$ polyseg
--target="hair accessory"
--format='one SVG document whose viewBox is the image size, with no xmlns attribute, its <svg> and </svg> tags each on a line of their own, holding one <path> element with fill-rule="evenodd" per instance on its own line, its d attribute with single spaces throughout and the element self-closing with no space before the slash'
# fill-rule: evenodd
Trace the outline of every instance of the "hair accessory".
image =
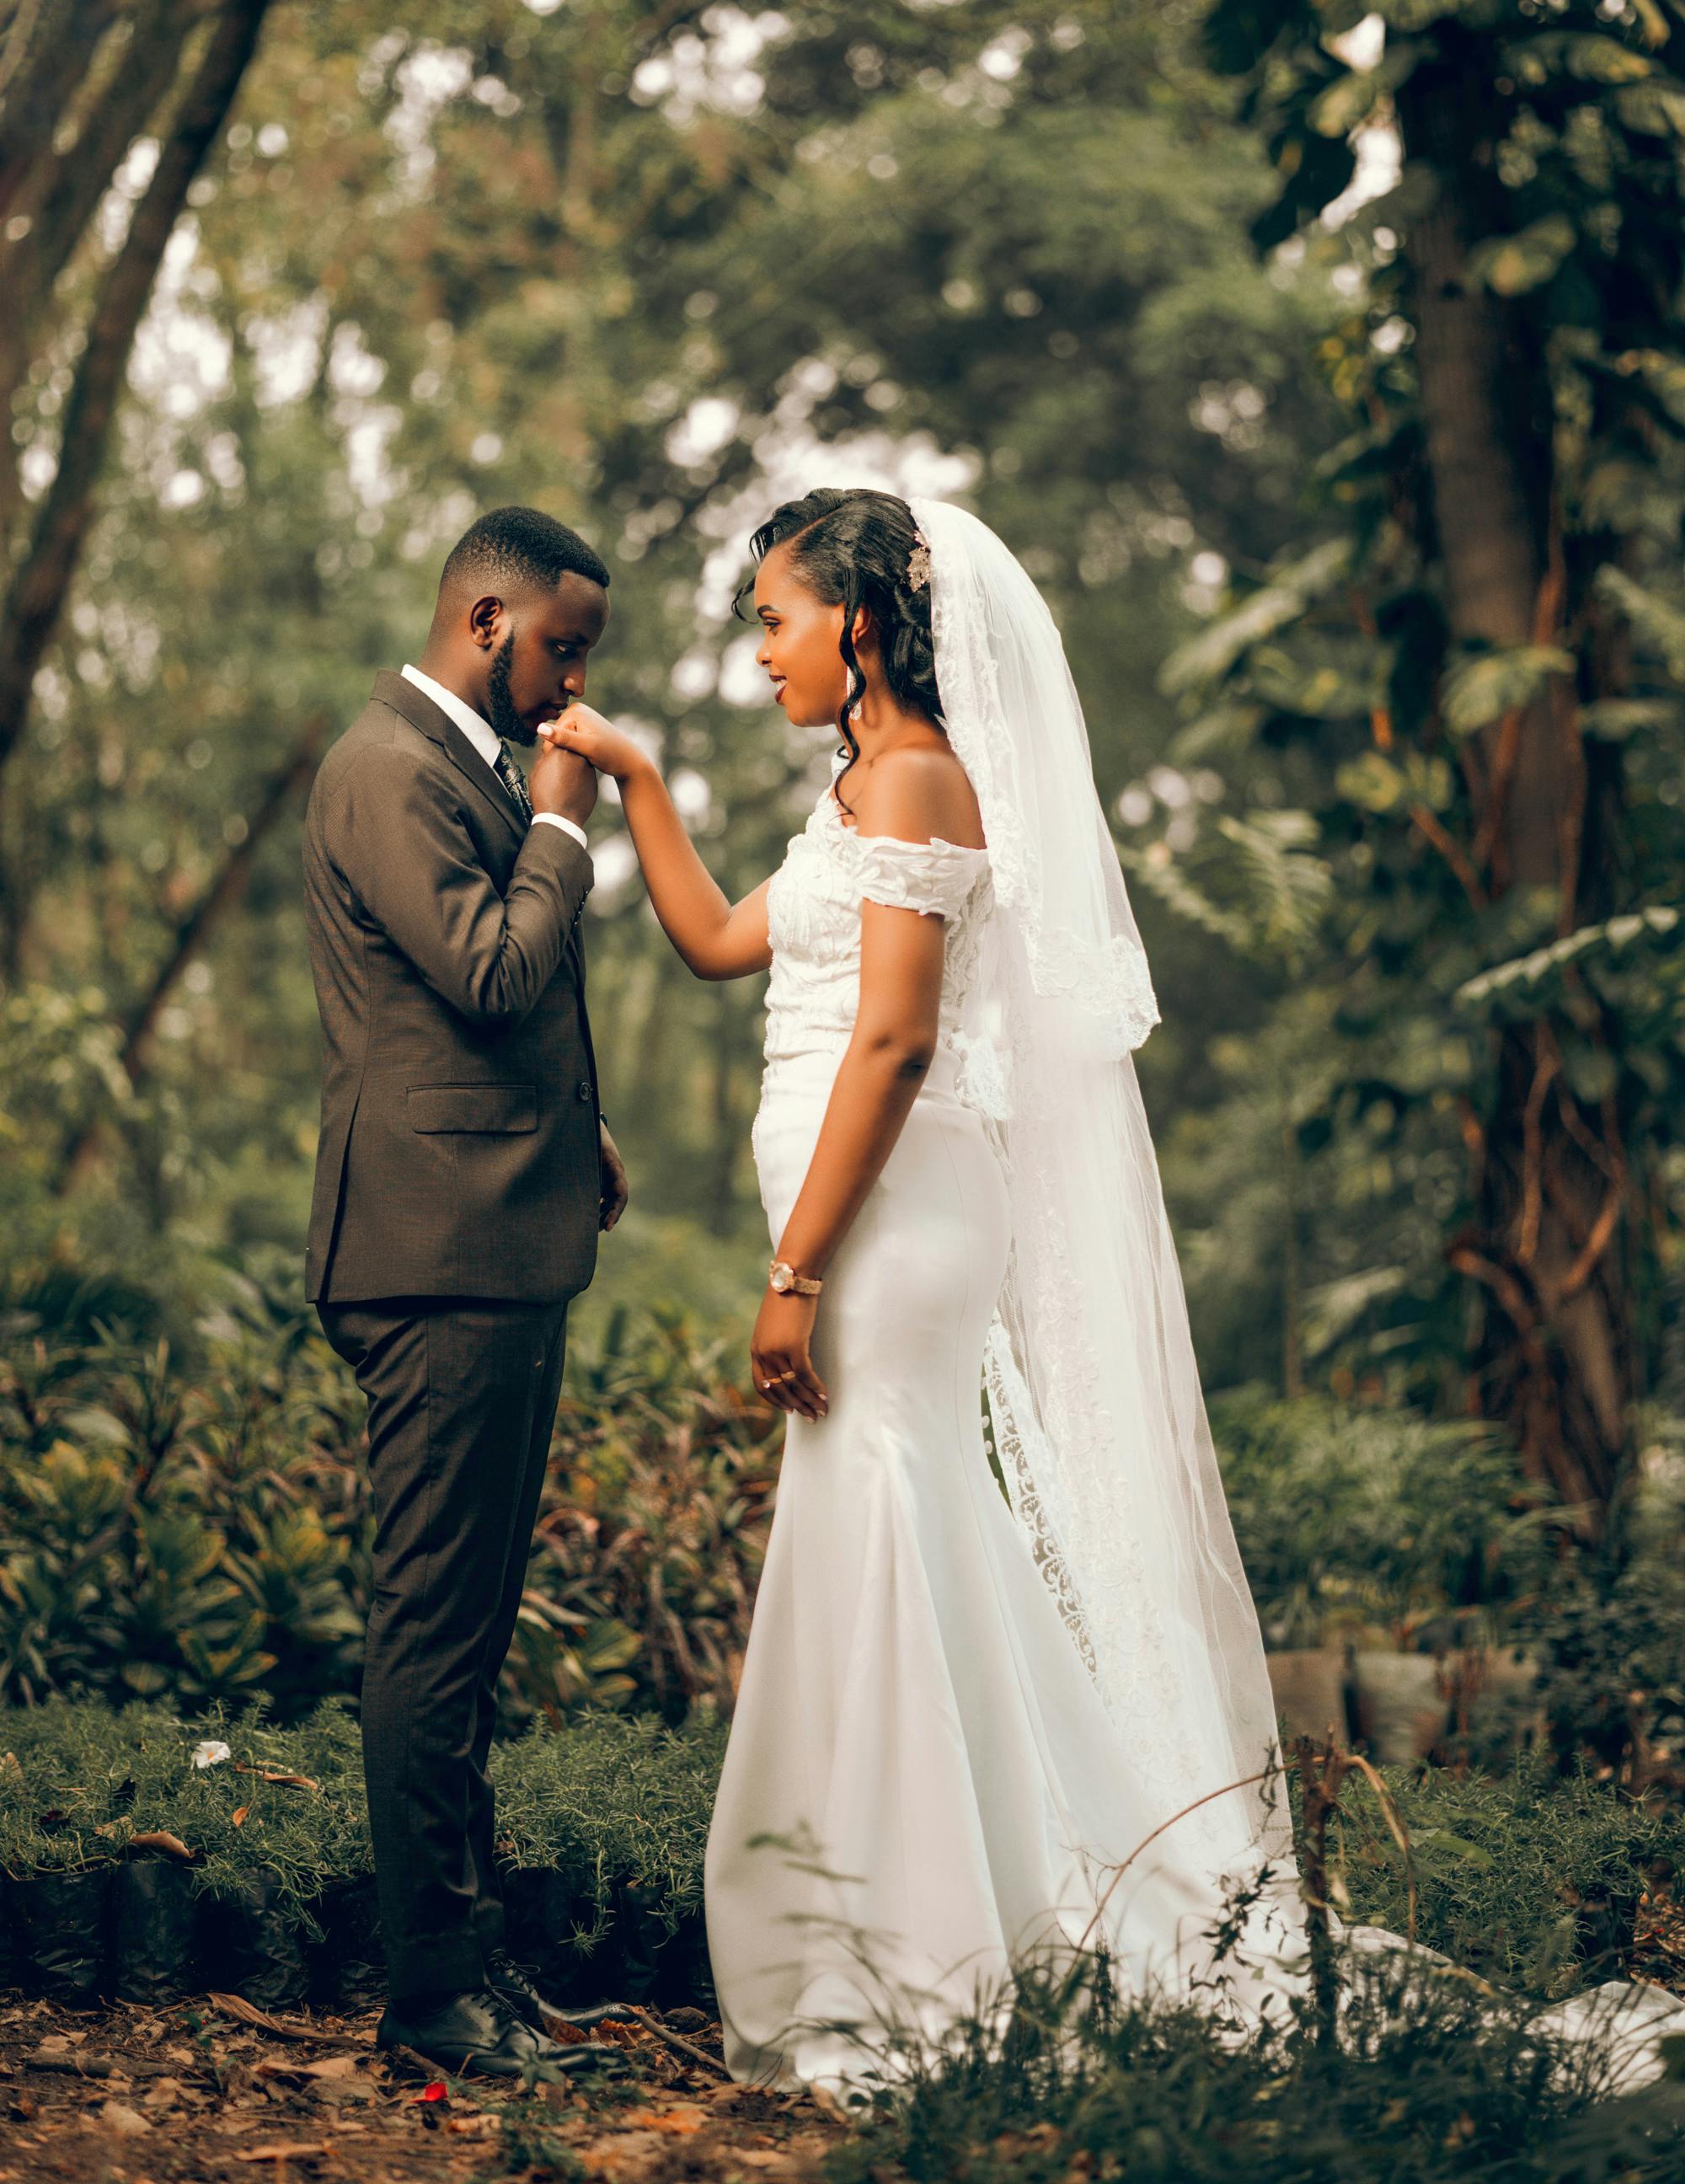
<svg viewBox="0 0 1685 2184">
<path fill-rule="evenodd" d="M 929 543 L 920 530 L 915 530 L 915 536 L 917 542 L 909 554 L 907 574 L 908 587 L 914 591 L 923 589 L 929 584 L 931 574 L 931 554 Z"/>
</svg>

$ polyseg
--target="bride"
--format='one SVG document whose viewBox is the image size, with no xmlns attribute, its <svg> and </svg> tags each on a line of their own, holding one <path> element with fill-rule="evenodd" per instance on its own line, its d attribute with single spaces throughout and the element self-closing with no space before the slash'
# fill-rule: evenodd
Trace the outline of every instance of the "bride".
<svg viewBox="0 0 1685 2184">
<path fill-rule="evenodd" d="M 1082 715 L 1052 616 L 1021 566 L 986 525 L 953 504 L 826 489 L 780 507 L 754 538 L 759 661 L 792 723 L 842 733 L 831 781 L 775 875 L 736 905 L 711 880 L 640 747 L 581 704 L 542 733 L 616 779 L 656 915 L 686 964 L 710 980 L 770 972 L 764 1089 L 752 1139 L 775 1251 L 752 1342 L 755 1385 L 790 1417 L 780 1487 L 706 1857 L 706 1924 L 731 2070 L 738 2079 L 859 2094 L 883 2069 L 883 2035 L 935 2041 L 1031 1953 L 1104 1945 L 1131 1987 L 1198 1981 L 1226 1897 L 1293 1883 L 1292 1853 L 1260 1639 L 1222 1495 L 1132 1051 L 1159 1017 L 1147 965 L 1094 784 Z"/>
</svg>

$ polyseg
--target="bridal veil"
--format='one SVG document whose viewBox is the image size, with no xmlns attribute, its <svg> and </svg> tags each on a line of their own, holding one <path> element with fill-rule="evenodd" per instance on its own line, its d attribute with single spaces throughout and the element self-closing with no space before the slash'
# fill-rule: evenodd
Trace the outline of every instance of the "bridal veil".
<svg viewBox="0 0 1685 2184">
<path fill-rule="evenodd" d="M 915 497 L 910 509 L 928 549 L 936 667 L 946 732 L 978 795 L 987 842 L 995 900 L 960 1040 L 964 1095 L 987 1116 L 1008 1178 L 1012 1230 L 1009 1262 L 986 1351 L 986 1392 L 995 1447 L 1012 1507 L 1110 1717 L 1126 1737 L 1162 1817 L 1216 1874 L 1292 1869 L 1291 1830 L 1276 1758 L 1276 1724 L 1257 1619 L 1233 1536 L 1198 1378 L 1180 1271 L 1132 1053 L 1160 1018 L 1144 950 L 1094 782 L 1083 713 L 1052 613 L 1020 563 L 987 526 L 956 505 Z"/>
</svg>

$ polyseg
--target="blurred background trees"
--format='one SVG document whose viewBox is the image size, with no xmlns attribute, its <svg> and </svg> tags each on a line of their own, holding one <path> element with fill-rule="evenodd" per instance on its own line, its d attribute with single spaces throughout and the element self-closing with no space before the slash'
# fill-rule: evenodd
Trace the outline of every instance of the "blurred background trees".
<svg viewBox="0 0 1685 2184">
<path fill-rule="evenodd" d="M 6 315 L 8 659 L 28 668 L 0 783 L 0 1200 L 11 1305 L 55 1329 L 114 1322 L 192 1355 L 204 1309 L 242 1268 L 278 1296 L 296 1281 L 316 1120 L 315 1028 L 298 903 L 296 821 L 314 754 L 423 637 L 442 554 L 479 508 L 526 498 L 581 526 L 611 564 L 613 616 L 590 694 L 650 739 L 721 883 L 741 893 L 773 866 L 824 777 L 825 758 L 770 709 L 732 604 L 751 528 L 787 493 L 850 480 L 964 494 L 1023 554 L 1064 627 L 1165 1017 L 1140 1057 L 1208 1386 L 1314 1404 L 1318 1446 L 1336 1440 L 1325 1407 L 1491 1422 L 1588 1536 L 1642 1467 L 1670 1464 L 1677 1362 L 1680 594 L 1680 38 L 1674 0 L 1142 0 L 665 5 L 623 0 L 108 5 L 0 10 L 0 242 L 25 307 Z M 765 1260 L 747 1140 L 759 1068 L 759 989 L 697 986 L 660 940 L 609 804 L 600 812 L 591 972 L 606 1106 L 634 1168 L 635 1202 L 581 1312 L 588 1335 L 626 1299 L 680 1298 L 708 1324 L 740 1327 Z M 81 431 L 97 326 L 136 236 L 158 239 L 105 438 Z M 31 573 L 72 499 L 80 524 L 55 589 Z M 1527 1500 L 1514 1468 L 1491 1494 L 1505 1522 Z M 175 211 L 142 221 L 166 176 Z"/>
</svg>

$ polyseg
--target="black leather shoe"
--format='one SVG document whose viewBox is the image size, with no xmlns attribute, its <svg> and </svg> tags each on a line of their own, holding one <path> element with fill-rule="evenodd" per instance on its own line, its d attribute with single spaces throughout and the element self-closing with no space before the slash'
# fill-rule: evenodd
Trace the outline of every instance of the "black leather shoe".
<svg viewBox="0 0 1685 2184">
<path fill-rule="evenodd" d="M 445 2071 L 512 2077 L 551 2066 L 569 2071 L 600 2064 L 606 2051 L 589 2044 L 563 2046 L 516 2016 L 501 1995 L 488 1986 L 459 1992 L 436 2005 L 414 2013 L 389 2004 L 376 2028 L 375 2046 L 383 2052 L 405 2047 Z"/>
<path fill-rule="evenodd" d="M 606 2021 L 634 2021 L 631 2012 L 621 2004 L 612 2003 L 577 2008 L 562 2008 L 544 1997 L 505 1948 L 487 1951 L 485 1959 L 488 1984 L 513 2013 L 530 2026 L 542 2031 L 546 2018 L 585 2029 Z"/>
</svg>

